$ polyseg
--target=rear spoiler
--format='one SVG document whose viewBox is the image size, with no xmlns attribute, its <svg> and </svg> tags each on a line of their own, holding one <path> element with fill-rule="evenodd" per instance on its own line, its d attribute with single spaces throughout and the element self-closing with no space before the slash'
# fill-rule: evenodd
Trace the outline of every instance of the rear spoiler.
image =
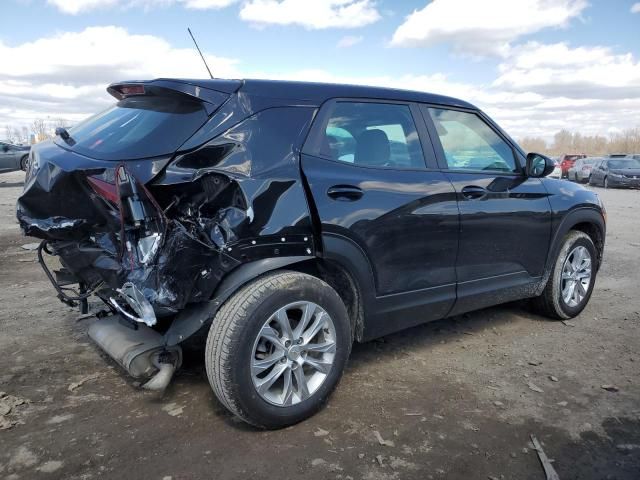
<svg viewBox="0 0 640 480">
<path fill-rule="evenodd" d="M 113 83 L 107 87 L 107 92 L 115 98 L 121 100 L 128 97 L 150 95 L 161 95 L 164 93 L 182 94 L 197 100 L 214 106 L 214 110 L 218 108 L 228 98 L 230 94 L 235 93 L 243 83 L 237 80 L 190 80 L 156 79 L 157 80 L 144 81 L 136 80 Z"/>
</svg>

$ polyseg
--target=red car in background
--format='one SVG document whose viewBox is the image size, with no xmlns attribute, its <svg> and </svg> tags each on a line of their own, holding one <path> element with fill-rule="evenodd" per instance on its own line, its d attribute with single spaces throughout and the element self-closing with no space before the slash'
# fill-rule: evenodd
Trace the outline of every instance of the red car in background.
<svg viewBox="0 0 640 480">
<path fill-rule="evenodd" d="M 578 159 L 586 158 L 586 154 L 564 154 L 559 157 L 559 161 L 561 169 L 561 178 L 568 178 L 568 171 L 574 164 Z"/>
</svg>

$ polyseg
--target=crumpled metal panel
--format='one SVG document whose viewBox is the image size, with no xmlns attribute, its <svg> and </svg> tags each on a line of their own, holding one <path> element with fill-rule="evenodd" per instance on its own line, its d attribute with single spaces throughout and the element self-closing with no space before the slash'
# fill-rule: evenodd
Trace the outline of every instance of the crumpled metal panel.
<svg viewBox="0 0 640 480">
<path fill-rule="evenodd" d="M 90 160 L 53 144 L 38 145 L 36 155 L 38 160 L 29 175 L 17 204 L 17 216 L 24 233 L 49 241 L 48 249 L 60 257 L 62 265 L 109 304 L 125 308 L 137 320 L 152 325 L 156 323 L 147 306 L 157 318 L 173 316 L 191 303 L 208 301 L 222 278 L 240 264 L 258 259 L 287 256 L 311 256 L 315 253 L 310 215 L 300 174 L 298 151 L 316 110 L 308 107 L 269 108 L 245 119 L 199 148 L 176 156 L 171 162 L 156 160 L 115 163 Z M 87 177 L 100 178 L 99 189 Z M 114 191 L 105 193 L 111 184 L 115 185 Z"/>
</svg>

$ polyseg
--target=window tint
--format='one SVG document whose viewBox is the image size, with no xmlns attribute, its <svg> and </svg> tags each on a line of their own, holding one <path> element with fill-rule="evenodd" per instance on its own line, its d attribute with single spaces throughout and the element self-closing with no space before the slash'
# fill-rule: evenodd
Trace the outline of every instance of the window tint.
<svg viewBox="0 0 640 480">
<path fill-rule="evenodd" d="M 614 169 L 635 169 L 640 168 L 640 160 L 634 159 L 630 159 L 626 160 L 619 160 L 609 161 L 608 164 L 609 168 Z"/>
<path fill-rule="evenodd" d="M 517 171 L 512 148 L 499 136 L 476 114 L 451 110 L 428 108 L 429 113 L 433 121 L 444 152 L 448 168 L 453 169 L 513 172 Z"/>
<path fill-rule="evenodd" d="M 207 120 L 207 115 L 201 103 L 177 96 L 145 97 L 126 98 L 110 108 L 82 122 L 68 131 L 75 143 L 71 148 L 79 153 L 94 158 L 106 160 L 123 160 L 157 156 L 172 153 Z M 64 142 L 57 137 L 56 141 Z"/>
<path fill-rule="evenodd" d="M 425 164 L 420 143 L 411 112 L 407 105 L 348 102 L 338 102 L 334 105 L 328 121 L 320 151 L 321 156 L 357 165 L 402 168 L 424 168 Z"/>
</svg>

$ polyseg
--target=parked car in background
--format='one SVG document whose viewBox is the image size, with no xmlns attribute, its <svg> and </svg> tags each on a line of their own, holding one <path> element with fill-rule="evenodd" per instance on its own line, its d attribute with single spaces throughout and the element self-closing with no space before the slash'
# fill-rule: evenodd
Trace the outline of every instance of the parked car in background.
<svg viewBox="0 0 640 480">
<path fill-rule="evenodd" d="M 601 160 L 604 160 L 600 157 L 586 157 L 588 158 L 578 159 L 574 164 L 568 171 L 568 179 L 580 183 L 587 183 L 589 179 L 593 166 Z"/>
<path fill-rule="evenodd" d="M 562 170 L 560 164 L 557 159 L 550 159 L 553 161 L 554 165 L 554 170 L 547 176 L 551 178 L 561 179 L 562 177 Z"/>
<path fill-rule="evenodd" d="M 568 170 L 572 167 L 576 160 L 587 157 L 583 154 L 564 154 L 560 156 L 560 163 L 562 174 L 562 178 L 568 178 Z"/>
<path fill-rule="evenodd" d="M 199 332 L 208 335 L 203 359 L 213 391 L 224 406 L 249 423 L 264 428 L 280 428 L 306 419 L 321 407 L 339 381 L 354 341 L 362 342 L 423 323 L 514 300 L 530 297 L 538 312 L 554 319 L 577 317 L 590 299 L 602 257 L 606 232 L 604 208 L 596 193 L 573 183 L 545 178 L 556 167 L 550 159 L 535 153 L 527 154 L 482 111 L 462 100 L 427 93 L 359 86 L 251 80 L 161 80 L 112 84 L 107 91 L 118 101 L 109 109 L 34 147 L 22 196 L 18 199 L 17 216 L 25 235 L 42 238 L 37 257 L 63 302 L 84 305 L 92 293 L 104 302 L 104 314 L 89 327 L 89 336 L 134 377 L 153 377 L 143 387 L 164 390 L 181 361 L 181 344 Z M 54 274 L 42 258 L 55 254 L 63 267 Z"/>
<path fill-rule="evenodd" d="M 640 188 L 640 159 L 628 157 L 623 158 L 605 159 L 596 163 L 592 169 L 589 184 L 592 185 L 602 186 L 606 188 L 615 187 L 636 188 Z"/>
<path fill-rule="evenodd" d="M 27 164 L 30 150 L 30 145 L 25 146 L 17 145 L 5 142 L 0 142 L 0 172 L 6 172 L 20 169 L 26 171 Z"/>
</svg>

